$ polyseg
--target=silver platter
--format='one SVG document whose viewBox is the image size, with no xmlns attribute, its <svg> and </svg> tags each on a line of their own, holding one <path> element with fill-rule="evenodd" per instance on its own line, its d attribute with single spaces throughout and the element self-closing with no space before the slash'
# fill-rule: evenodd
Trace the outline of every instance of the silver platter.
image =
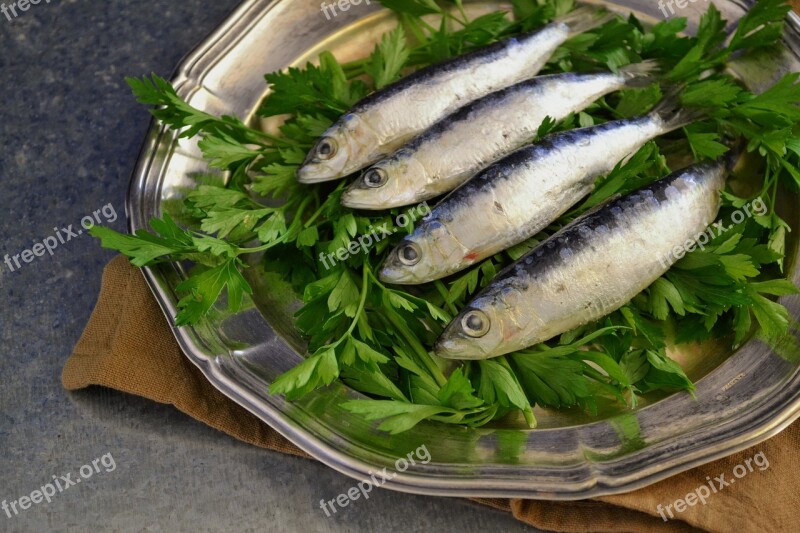
<svg viewBox="0 0 800 533">
<path fill-rule="evenodd" d="M 388 488 L 421 494 L 481 497 L 518 497 L 569 500 L 629 491 L 756 444 L 780 432 L 800 415 L 800 362 L 778 356 L 755 339 L 731 355 L 723 346 L 709 345 L 673 353 L 697 384 L 696 400 L 684 393 L 653 399 L 634 410 L 617 410 L 592 419 L 575 412 L 537 411 L 540 428 L 532 431 L 511 425 L 473 430 L 426 423 L 402 435 L 390 436 L 339 407 L 341 401 L 359 394 L 337 384 L 293 403 L 267 393 L 270 381 L 302 360 L 303 344 L 292 325 L 293 306 L 279 303 L 287 301 L 284 287 L 250 269 L 251 282 L 255 285 L 255 305 L 233 315 L 221 311 L 197 327 L 175 328 L 174 333 L 184 352 L 214 386 L 317 459 L 354 478 L 364 479 L 424 444 L 433 458 L 427 465 L 418 463 L 385 484 Z M 327 48 L 344 61 L 367 55 L 381 33 L 393 27 L 393 17 L 376 3 L 355 5 L 329 20 L 321 11 L 319 0 L 247 0 L 183 62 L 173 81 L 180 95 L 197 107 L 216 115 L 229 114 L 249 119 L 267 91 L 262 74 L 305 62 Z M 127 206 L 130 231 L 146 228 L 149 218 L 158 216 L 195 184 L 191 176 L 208 170 L 194 141 L 181 140 L 155 123 L 149 132 L 132 179 Z M 786 71 L 800 71 L 800 19 L 792 14 L 784 51 L 767 61 L 734 65 L 734 70 L 754 90 L 763 89 Z M 182 265 L 171 264 L 145 270 L 146 278 L 169 320 L 177 314 L 175 288 L 185 276 Z M 647 0 L 593 2 L 655 22 L 663 17 L 655 1 Z M 796 263 L 800 216 L 797 199 L 786 194 L 781 210 L 794 229 L 789 255 L 792 268 Z M 753 1 L 714 1 L 727 20 L 736 20 Z M 694 2 L 680 12 L 694 27 L 707 2 Z M 800 319 L 800 298 L 788 298 L 784 301 L 795 320 Z M 500 3 L 474 2 L 467 5 L 474 12 L 497 9 Z M 800 284 L 800 276 L 794 268 L 793 280 Z"/>
</svg>

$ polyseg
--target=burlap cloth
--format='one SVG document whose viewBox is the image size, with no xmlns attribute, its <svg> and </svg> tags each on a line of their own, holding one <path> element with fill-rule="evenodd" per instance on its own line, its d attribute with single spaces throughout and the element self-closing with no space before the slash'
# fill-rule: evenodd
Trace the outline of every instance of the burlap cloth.
<svg viewBox="0 0 800 533">
<path fill-rule="evenodd" d="M 561 503 L 516 499 L 481 499 L 476 501 L 512 513 L 519 520 L 546 530 L 570 532 L 682 532 L 702 530 L 717 532 L 756 532 L 799 531 L 795 521 L 800 515 L 800 498 L 797 479 L 800 474 L 800 423 L 796 423 L 776 437 L 753 448 L 716 462 L 697 468 L 635 492 L 578 502 Z M 119 255 L 106 267 L 98 303 L 82 336 L 65 366 L 62 377 L 64 387 L 73 390 L 100 385 L 172 405 L 192 417 L 245 442 L 269 449 L 304 457 L 308 456 L 268 426 L 221 394 L 208 383 L 197 368 L 183 355 L 141 272 Z M 753 471 L 708 498 L 705 505 L 695 504 L 666 522 L 658 515 L 657 506 L 671 504 L 721 474 L 730 480 L 735 467 L 761 451 L 768 461 L 769 468 L 753 467 Z"/>
</svg>

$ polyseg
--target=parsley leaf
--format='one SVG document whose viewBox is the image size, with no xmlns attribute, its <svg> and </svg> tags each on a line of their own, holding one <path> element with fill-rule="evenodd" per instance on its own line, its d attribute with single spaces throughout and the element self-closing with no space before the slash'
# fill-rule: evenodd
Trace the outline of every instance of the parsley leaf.
<svg viewBox="0 0 800 533">
<path fill-rule="evenodd" d="M 396 29 L 384 35 L 371 56 L 369 62 L 364 68 L 366 72 L 374 81 L 375 88 L 379 89 L 396 80 L 408 60 L 410 53 L 402 26 L 398 26 Z"/>
</svg>

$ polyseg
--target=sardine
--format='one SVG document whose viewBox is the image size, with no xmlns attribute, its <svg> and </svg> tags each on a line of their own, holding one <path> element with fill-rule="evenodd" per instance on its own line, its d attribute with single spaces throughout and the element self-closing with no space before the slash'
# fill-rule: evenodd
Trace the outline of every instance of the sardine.
<svg viewBox="0 0 800 533">
<path fill-rule="evenodd" d="M 412 138 L 455 110 L 476 99 L 534 76 L 546 63 L 555 50 L 571 36 L 599 25 L 610 19 L 610 15 L 594 8 L 586 7 L 575 10 L 561 19 L 533 32 L 501 41 L 467 54 L 421 69 L 365 98 L 337 121 L 319 140 L 297 173 L 298 181 L 309 184 L 338 179 L 369 166 L 392 153 Z"/>
<path fill-rule="evenodd" d="M 617 73 L 578 74 L 572 73 L 537 77 L 484 97 L 447 116 L 389 157 L 370 168 L 347 189 L 341 200 L 345 207 L 377 210 L 419 203 L 453 190 L 490 164 L 533 140 L 545 117 L 559 121 L 585 108 L 602 96 L 625 88 L 646 87 L 654 82 L 655 63 L 645 62 L 624 67 Z"/>
<path fill-rule="evenodd" d="M 620 308 L 662 276 L 677 259 L 674 248 L 690 247 L 715 219 L 721 205 L 721 195 L 733 158 L 724 158 L 716 162 L 698 164 L 670 175 L 638 191 L 610 202 L 588 213 L 552 236 L 500 273 L 446 328 L 435 346 L 436 355 L 450 359 L 486 359 L 526 348 L 603 317 Z"/>
<path fill-rule="evenodd" d="M 420 284 L 450 275 L 534 236 L 554 221 L 593 189 L 596 178 L 611 171 L 617 163 L 632 155 L 648 141 L 694 121 L 698 115 L 697 111 L 681 109 L 675 98 L 668 97 L 648 115 L 554 134 L 515 152 L 487 168 L 443 199 L 421 223 L 389 254 L 379 275 L 383 281 L 398 284 Z"/>
</svg>

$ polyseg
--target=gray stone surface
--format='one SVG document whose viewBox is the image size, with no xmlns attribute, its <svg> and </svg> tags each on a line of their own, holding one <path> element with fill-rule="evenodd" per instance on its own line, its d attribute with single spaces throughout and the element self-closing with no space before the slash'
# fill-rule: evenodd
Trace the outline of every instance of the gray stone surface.
<svg viewBox="0 0 800 533">
<path fill-rule="evenodd" d="M 0 501 L 12 502 L 51 481 L 54 475 L 78 477 L 81 466 L 110 453 L 116 468 L 110 472 L 99 462 L 99 472 L 54 496 L 51 503 L 40 503 L 10 518 L 0 509 L 0 531 L 305 531 L 529 531 L 507 515 L 459 500 L 423 497 L 378 490 L 328 519 L 318 507 L 321 498 L 330 499 L 352 486 L 353 481 L 317 463 L 265 451 L 235 441 L 187 417 L 173 408 L 100 388 L 69 394 L 60 385 L 60 370 L 86 323 L 99 290 L 102 267 L 113 255 L 82 234 L 14 272 L 0 262 Z M 53 228 L 79 227 L 81 218 L 111 203 L 119 217 L 108 225 L 124 229 L 124 201 L 128 179 L 149 121 L 148 113 L 134 102 L 122 78 L 154 72 L 168 77 L 183 55 L 217 25 L 236 4 L 236 0 L 153 0 L 148 2 L 63 0 L 38 3 L 12 21 L 0 14 L 0 257 L 16 254 L 54 234 Z"/>
</svg>

